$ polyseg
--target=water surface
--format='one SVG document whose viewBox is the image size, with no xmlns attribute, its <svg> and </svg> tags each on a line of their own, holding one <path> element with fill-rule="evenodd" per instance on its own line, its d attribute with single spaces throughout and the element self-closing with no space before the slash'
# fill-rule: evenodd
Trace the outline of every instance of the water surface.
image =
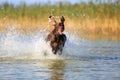
<svg viewBox="0 0 120 80">
<path fill-rule="evenodd" d="M 115 40 L 97 40 L 93 41 L 84 39 L 83 37 L 79 37 L 75 35 L 70 35 L 66 32 L 67 37 L 67 41 L 62 55 L 53 55 L 50 48 L 49 44 L 45 40 L 45 36 L 49 33 L 44 31 L 39 31 L 35 33 L 27 35 L 23 35 L 18 32 L 18 31 L 14 29 L 11 29 L 5 33 L 1 33 L 0 38 L 0 80 L 84 80 L 120 80 L 120 41 Z"/>
</svg>

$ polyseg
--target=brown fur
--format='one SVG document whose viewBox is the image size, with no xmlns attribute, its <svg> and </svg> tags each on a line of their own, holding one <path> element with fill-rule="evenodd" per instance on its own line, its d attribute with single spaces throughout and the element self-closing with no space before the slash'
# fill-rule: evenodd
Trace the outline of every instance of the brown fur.
<svg viewBox="0 0 120 80">
<path fill-rule="evenodd" d="M 54 18 L 51 20 L 53 21 L 51 21 L 54 27 L 54 30 L 53 28 L 52 32 L 49 33 L 47 37 L 47 41 L 50 41 L 50 44 L 52 48 L 53 53 L 55 54 L 59 51 L 58 50 L 62 53 L 62 51 L 66 41 L 66 36 L 67 35 L 63 34 L 64 28 L 65 30 L 64 26 L 64 22 L 65 20 L 63 16 L 61 18 L 61 22 L 57 23 Z"/>
</svg>

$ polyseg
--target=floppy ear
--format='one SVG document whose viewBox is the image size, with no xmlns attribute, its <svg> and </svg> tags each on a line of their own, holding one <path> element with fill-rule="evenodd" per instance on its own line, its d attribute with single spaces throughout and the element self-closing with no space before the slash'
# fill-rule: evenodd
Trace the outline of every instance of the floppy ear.
<svg viewBox="0 0 120 80">
<path fill-rule="evenodd" d="M 62 15 L 61 19 L 61 23 L 64 23 L 65 21 L 65 19 Z"/>
<path fill-rule="evenodd" d="M 51 16 L 50 14 L 49 18 L 53 17 Z"/>
</svg>

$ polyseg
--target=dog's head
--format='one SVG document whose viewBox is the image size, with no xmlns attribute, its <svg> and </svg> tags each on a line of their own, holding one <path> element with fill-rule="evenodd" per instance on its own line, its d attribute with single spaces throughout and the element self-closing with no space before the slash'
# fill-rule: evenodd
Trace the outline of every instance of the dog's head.
<svg viewBox="0 0 120 80">
<path fill-rule="evenodd" d="M 60 19 L 61 23 L 63 23 L 64 25 L 65 19 L 63 15 Z M 49 18 L 51 20 L 56 20 L 53 18 L 55 17 L 50 15 Z"/>
</svg>

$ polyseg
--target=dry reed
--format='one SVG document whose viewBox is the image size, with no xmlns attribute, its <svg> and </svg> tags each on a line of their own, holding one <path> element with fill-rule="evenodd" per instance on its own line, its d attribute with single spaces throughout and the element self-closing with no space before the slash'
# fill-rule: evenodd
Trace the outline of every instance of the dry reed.
<svg viewBox="0 0 120 80">
<path fill-rule="evenodd" d="M 70 32 L 77 31 L 80 35 L 80 33 L 93 34 L 101 34 L 110 35 L 108 34 L 112 35 L 110 34 L 115 35 L 119 35 L 120 31 L 120 26 L 119 26 L 120 24 L 118 20 L 116 18 L 108 19 L 104 18 L 106 19 L 95 18 L 95 19 L 90 18 L 80 19 L 71 19 L 67 17 L 66 18 L 65 25 L 66 31 L 69 31 L 67 32 L 72 31 Z M 47 27 L 49 26 L 47 18 L 45 19 L 40 19 L 38 20 L 34 19 L 30 19 L 26 17 L 25 18 L 21 18 L 16 20 L 5 18 L 7 19 L 0 19 L 0 30 L 4 29 L 7 26 L 13 26 L 17 28 L 15 29 L 22 29 L 24 31 L 33 31 L 31 32 L 36 31 L 42 29 L 44 29 L 48 27 L 48 29 L 49 30 L 50 30 L 54 27 L 51 27 L 53 26 Z"/>
</svg>

